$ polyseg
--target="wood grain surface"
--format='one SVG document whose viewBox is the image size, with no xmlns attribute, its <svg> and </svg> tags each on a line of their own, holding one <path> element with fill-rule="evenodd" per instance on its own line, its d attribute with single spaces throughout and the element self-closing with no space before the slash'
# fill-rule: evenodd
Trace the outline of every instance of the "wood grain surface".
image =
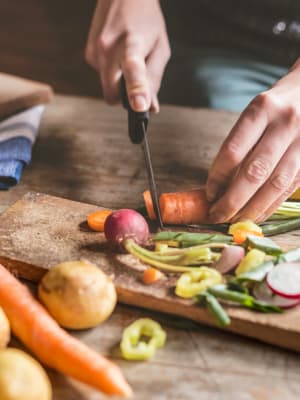
<svg viewBox="0 0 300 400">
<path fill-rule="evenodd" d="M 300 358 L 298 354 L 251 339 L 190 322 L 140 308 L 118 305 L 111 318 L 99 327 L 73 334 L 89 346 L 113 359 L 122 369 L 135 391 L 135 398 L 141 400 L 271 400 L 298 400 L 300 396 Z M 65 96 L 57 96 L 44 115 L 38 140 L 34 148 L 32 164 L 26 169 L 19 186 L 7 192 L 0 192 L 0 206 L 2 211 L 29 191 L 37 191 L 78 201 L 115 208 L 136 207 L 141 201 L 140 193 L 148 185 L 141 152 L 129 143 L 127 138 L 125 112 L 118 107 L 112 108 L 97 100 Z M 183 186 L 194 187 L 205 181 L 207 170 L 222 140 L 238 116 L 232 113 L 172 107 L 162 107 L 160 115 L 153 117 L 150 123 L 150 140 L 156 176 L 161 190 L 173 190 Z M 167 344 L 150 362 L 134 363 L 121 360 L 118 347 L 122 331 L 127 324 L 142 316 L 149 316 L 162 323 L 168 334 Z M 55 400 L 104 400 L 108 397 L 48 369 L 52 383 Z M 14 338 L 10 345 L 21 346 Z M 52 249 L 44 248 L 45 253 Z"/>
<path fill-rule="evenodd" d="M 86 226 L 86 218 L 89 213 L 96 210 L 95 206 L 37 193 L 29 193 L 16 203 L 0 216 L 0 262 L 18 276 L 37 283 L 45 272 L 55 265 L 65 261 L 83 258 L 95 263 L 107 274 L 113 277 L 118 294 L 118 300 L 123 303 L 185 317 L 194 321 L 215 326 L 210 314 L 203 308 L 189 300 L 181 299 L 174 294 L 174 287 L 178 274 L 169 274 L 166 279 L 154 285 L 143 285 L 142 280 L 142 271 L 147 267 L 133 256 L 126 254 L 119 254 L 108 245 L 103 233 L 93 232 Z M 300 307 L 288 310 L 282 314 L 264 314 L 237 307 L 231 307 L 226 310 L 231 318 L 231 323 L 226 330 L 255 338 L 260 340 L 296 351 L 300 351 Z M 296 247 L 299 243 L 297 231 L 293 234 L 286 234 L 281 236 L 289 243 L 289 247 Z M 277 241 L 281 245 L 279 237 Z"/>
</svg>

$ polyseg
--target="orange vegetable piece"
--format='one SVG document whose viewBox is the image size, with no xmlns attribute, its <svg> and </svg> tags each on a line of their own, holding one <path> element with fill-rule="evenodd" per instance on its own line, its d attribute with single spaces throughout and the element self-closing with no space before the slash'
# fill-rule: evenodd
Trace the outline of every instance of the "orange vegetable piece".
<svg viewBox="0 0 300 400">
<path fill-rule="evenodd" d="M 247 238 L 247 235 L 251 234 L 252 235 L 263 237 L 264 236 L 263 233 L 256 231 L 246 230 L 242 230 L 238 229 L 234 232 L 233 236 L 233 240 L 236 244 L 240 244 L 244 243 Z"/>
<path fill-rule="evenodd" d="M 182 192 L 166 193 L 161 194 L 159 201 L 163 223 L 174 225 L 189 224 L 197 224 L 206 222 L 209 208 L 209 203 L 206 197 L 205 189 L 200 189 Z M 144 199 L 149 218 L 154 219 L 155 217 L 151 196 L 149 190 L 144 193 Z"/>
<path fill-rule="evenodd" d="M 165 276 L 162 272 L 154 268 L 147 268 L 143 273 L 143 283 L 147 284 L 151 284 L 156 282 L 161 279 Z"/>
<path fill-rule="evenodd" d="M 156 219 L 156 215 L 154 209 L 150 192 L 149 190 L 145 190 L 143 194 L 145 204 L 148 216 L 151 220 L 155 220 Z"/>
<path fill-rule="evenodd" d="M 40 361 L 46 365 L 96 388 L 108 394 L 123 396 L 131 396 L 131 389 L 124 378 L 118 366 L 113 363 L 72 336 L 60 327 L 39 302 L 34 298 L 25 285 L 18 281 L 7 269 L 0 265 L 0 304 L 6 315 L 10 323 L 13 332 L 32 352 Z"/>
<path fill-rule="evenodd" d="M 103 210 L 98 210 L 88 215 L 87 220 L 88 225 L 91 229 L 95 231 L 104 232 L 104 226 L 106 219 L 112 212 L 112 210 L 105 209 Z"/>
</svg>

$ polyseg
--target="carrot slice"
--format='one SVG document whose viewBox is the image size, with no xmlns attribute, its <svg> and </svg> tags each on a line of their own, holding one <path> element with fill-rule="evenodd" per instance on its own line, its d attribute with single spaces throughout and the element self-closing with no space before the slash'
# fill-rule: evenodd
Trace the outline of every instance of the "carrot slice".
<svg viewBox="0 0 300 400">
<path fill-rule="evenodd" d="M 125 380 L 119 368 L 114 364 L 70 335 L 65 331 L 53 320 L 40 303 L 37 302 L 26 287 L 22 284 L 0 264 L 0 305 L 3 309 L 11 325 L 13 333 L 36 355 L 38 359 L 48 366 L 105 392 L 112 395 L 130 396 L 131 389 Z"/>
<path fill-rule="evenodd" d="M 103 210 L 98 210 L 88 215 L 87 220 L 88 225 L 91 229 L 95 231 L 104 232 L 104 226 L 106 219 L 112 212 L 112 210 L 105 209 Z"/>
<path fill-rule="evenodd" d="M 156 215 L 154 209 L 150 192 L 149 190 L 145 190 L 143 194 L 145 204 L 148 215 L 148 216 L 151 220 L 155 220 L 156 219 Z"/>
<path fill-rule="evenodd" d="M 162 219 L 164 223 L 172 225 L 191 224 L 195 224 L 204 223 L 207 218 L 209 207 L 209 203 L 206 197 L 205 190 L 197 189 L 199 190 L 192 190 L 183 192 L 165 193 L 161 194 L 159 201 L 160 203 L 160 210 L 162 215 Z M 149 218 L 155 219 L 155 215 L 151 198 L 150 192 L 146 191 L 144 194 L 144 199 Z"/>
<path fill-rule="evenodd" d="M 247 234 L 248 236 L 249 234 L 258 236 L 262 237 L 264 236 L 263 233 L 257 231 L 247 230 L 243 230 L 237 229 L 233 234 L 233 240 L 236 244 L 240 244 L 244 243 L 247 238 Z"/>
<path fill-rule="evenodd" d="M 164 277 L 164 274 L 160 271 L 154 268 L 147 268 L 143 273 L 143 283 L 147 284 L 151 284 L 156 282 Z"/>
</svg>

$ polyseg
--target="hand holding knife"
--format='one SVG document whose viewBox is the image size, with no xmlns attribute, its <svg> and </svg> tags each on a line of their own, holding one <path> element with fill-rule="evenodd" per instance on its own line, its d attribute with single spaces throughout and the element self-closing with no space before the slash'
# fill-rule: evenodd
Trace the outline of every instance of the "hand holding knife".
<svg viewBox="0 0 300 400">
<path fill-rule="evenodd" d="M 121 82 L 121 94 L 122 102 L 124 107 L 128 112 L 128 132 L 130 139 L 133 144 L 141 144 L 144 155 L 150 189 L 151 197 L 154 209 L 160 228 L 163 229 L 163 224 L 160 211 L 159 204 L 157 189 L 153 171 L 153 169 L 150 151 L 147 134 L 147 131 L 149 119 L 149 111 L 141 112 L 135 112 L 131 107 L 129 103 L 128 98 L 124 77 L 122 77 Z"/>
</svg>

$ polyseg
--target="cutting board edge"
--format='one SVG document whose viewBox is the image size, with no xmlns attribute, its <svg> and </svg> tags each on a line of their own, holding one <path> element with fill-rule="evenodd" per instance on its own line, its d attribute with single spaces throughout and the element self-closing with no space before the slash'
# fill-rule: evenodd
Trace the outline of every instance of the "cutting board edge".
<svg viewBox="0 0 300 400">
<path fill-rule="evenodd" d="M 30 281 L 30 282 L 37 283 L 40 281 L 47 271 L 44 269 L 31 264 L 28 264 L 22 261 L 14 260 L 8 258 L 0 255 L 0 264 L 2 265 L 12 273 L 15 277 Z"/>
<path fill-rule="evenodd" d="M 163 313 L 182 317 L 193 321 L 201 325 L 208 326 L 212 328 L 244 336 L 265 343 L 289 350 L 300 352 L 300 332 L 286 330 L 283 338 L 283 333 L 281 328 L 271 327 L 268 325 L 259 324 L 260 330 L 255 332 L 255 334 L 251 334 L 251 330 L 253 332 L 253 321 L 242 320 L 231 316 L 231 324 L 225 328 L 218 326 L 210 317 L 206 310 L 188 305 L 180 304 L 176 303 L 176 311 L 170 307 L 172 303 L 168 302 L 161 303 L 161 299 L 154 298 L 154 297 L 139 293 L 140 298 L 140 302 L 138 307 L 153 311 L 157 311 Z M 119 302 L 125 304 L 137 307 L 136 302 L 132 298 L 135 293 L 119 287 L 117 289 Z M 269 329 L 273 329 L 273 333 L 270 337 Z"/>
</svg>

